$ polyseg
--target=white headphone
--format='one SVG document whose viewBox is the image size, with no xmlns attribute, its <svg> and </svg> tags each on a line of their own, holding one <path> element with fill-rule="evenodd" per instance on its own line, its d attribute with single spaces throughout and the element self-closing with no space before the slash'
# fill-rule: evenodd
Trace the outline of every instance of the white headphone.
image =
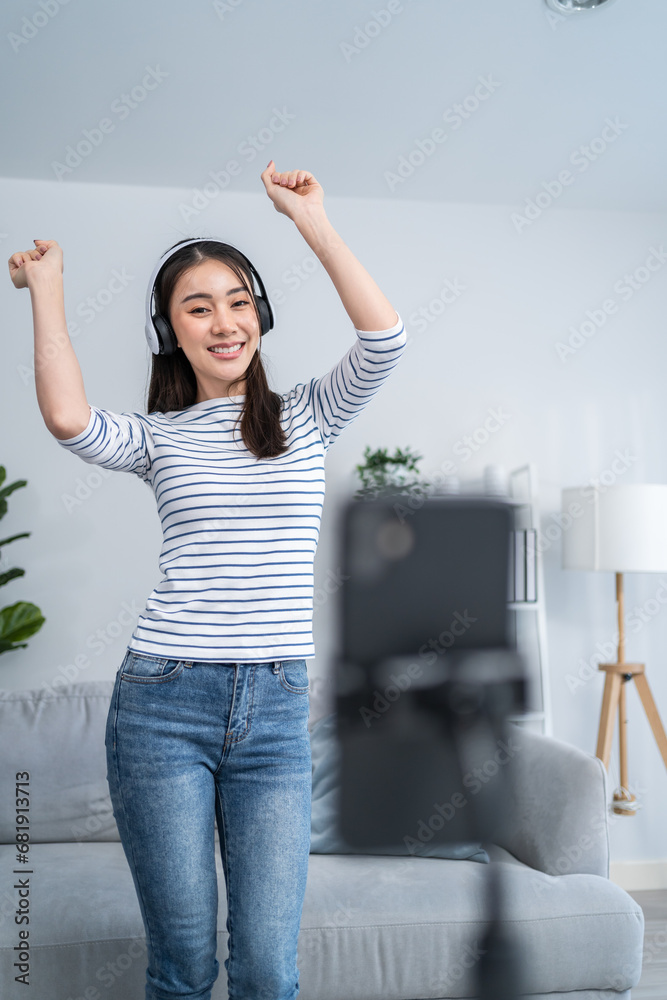
<svg viewBox="0 0 667 1000">
<path fill-rule="evenodd" d="M 160 258 L 153 271 L 149 280 L 146 299 L 145 337 L 153 354 L 172 355 L 177 349 L 176 337 L 167 317 L 153 313 L 155 282 L 159 271 L 169 258 L 183 248 L 191 244 L 201 242 L 213 242 L 232 249 L 243 257 L 257 283 L 259 290 L 252 289 L 260 317 L 260 336 L 273 329 L 274 321 L 273 312 L 261 278 L 251 262 L 240 250 L 218 239 L 209 237 L 198 237 L 181 243 L 169 250 Z"/>
</svg>

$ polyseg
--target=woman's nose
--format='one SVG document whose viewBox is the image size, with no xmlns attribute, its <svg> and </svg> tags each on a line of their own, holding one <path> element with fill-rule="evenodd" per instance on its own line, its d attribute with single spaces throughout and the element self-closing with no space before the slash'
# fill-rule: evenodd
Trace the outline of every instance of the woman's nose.
<svg viewBox="0 0 667 1000">
<path fill-rule="evenodd" d="M 224 333 L 234 329 L 233 318 L 230 313 L 223 309 L 218 309 L 213 312 L 211 327 L 212 331 Z"/>
</svg>

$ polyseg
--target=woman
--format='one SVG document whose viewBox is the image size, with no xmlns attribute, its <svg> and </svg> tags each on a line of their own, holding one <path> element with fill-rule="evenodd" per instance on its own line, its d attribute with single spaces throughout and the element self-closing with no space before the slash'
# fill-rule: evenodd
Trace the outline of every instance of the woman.
<svg viewBox="0 0 667 1000">
<path fill-rule="evenodd" d="M 81 373 L 68 337 L 63 307 L 62 254 L 57 242 L 36 240 L 36 249 L 13 254 L 9 267 L 14 286 L 30 288 L 35 330 L 35 356 L 49 361 L 35 366 L 38 403 L 48 429 L 62 445 L 90 463 L 136 474 L 153 488 L 164 533 L 159 565 L 164 577 L 147 600 L 117 675 L 106 727 L 108 778 L 114 813 L 139 900 L 147 941 L 146 999 L 208 1000 L 220 969 L 216 956 L 217 887 L 214 840 L 216 819 L 227 891 L 228 987 L 232 1000 L 292 1000 L 299 991 L 297 944 L 309 860 L 311 773 L 307 658 L 312 658 L 313 565 L 324 492 L 324 460 L 328 447 L 374 395 L 397 363 L 407 340 L 400 316 L 326 219 L 321 186 L 307 170 L 278 173 L 272 160 L 260 177 L 275 208 L 290 218 L 329 274 L 358 336 L 348 352 L 328 373 L 281 395 L 269 390 L 261 359 L 261 337 L 271 323 L 270 306 L 253 287 L 253 267 L 241 253 L 216 241 L 199 241 L 171 249 L 154 282 L 156 318 L 149 307 L 147 334 L 154 350 L 147 414 L 106 411 L 87 403 Z"/>
</svg>

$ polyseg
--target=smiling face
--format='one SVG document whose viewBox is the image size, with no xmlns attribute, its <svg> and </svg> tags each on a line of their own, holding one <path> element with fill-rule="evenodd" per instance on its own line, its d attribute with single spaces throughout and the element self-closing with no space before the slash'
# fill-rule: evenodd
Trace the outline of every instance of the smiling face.
<svg viewBox="0 0 667 1000">
<path fill-rule="evenodd" d="M 227 396 L 230 384 L 244 374 L 258 346 L 260 337 L 259 322 L 251 294 L 243 287 L 235 272 L 221 261 L 208 259 L 182 273 L 174 287 L 169 310 L 170 319 L 179 346 L 188 358 L 197 379 L 197 394 L 195 402 Z M 233 395 L 245 393 L 245 381 L 234 386 Z"/>
</svg>

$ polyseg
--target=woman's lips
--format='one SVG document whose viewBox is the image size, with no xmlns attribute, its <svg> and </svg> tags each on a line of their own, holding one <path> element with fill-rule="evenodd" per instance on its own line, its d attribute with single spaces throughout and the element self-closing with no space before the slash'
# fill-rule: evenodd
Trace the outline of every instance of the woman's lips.
<svg viewBox="0 0 667 1000">
<path fill-rule="evenodd" d="M 214 351 L 209 348 L 208 352 L 218 359 L 227 360 L 231 360 L 235 359 L 239 357 L 245 345 L 246 344 L 241 344 L 237 350 L 233 352 L 224 352 Z"/>
</svg>

